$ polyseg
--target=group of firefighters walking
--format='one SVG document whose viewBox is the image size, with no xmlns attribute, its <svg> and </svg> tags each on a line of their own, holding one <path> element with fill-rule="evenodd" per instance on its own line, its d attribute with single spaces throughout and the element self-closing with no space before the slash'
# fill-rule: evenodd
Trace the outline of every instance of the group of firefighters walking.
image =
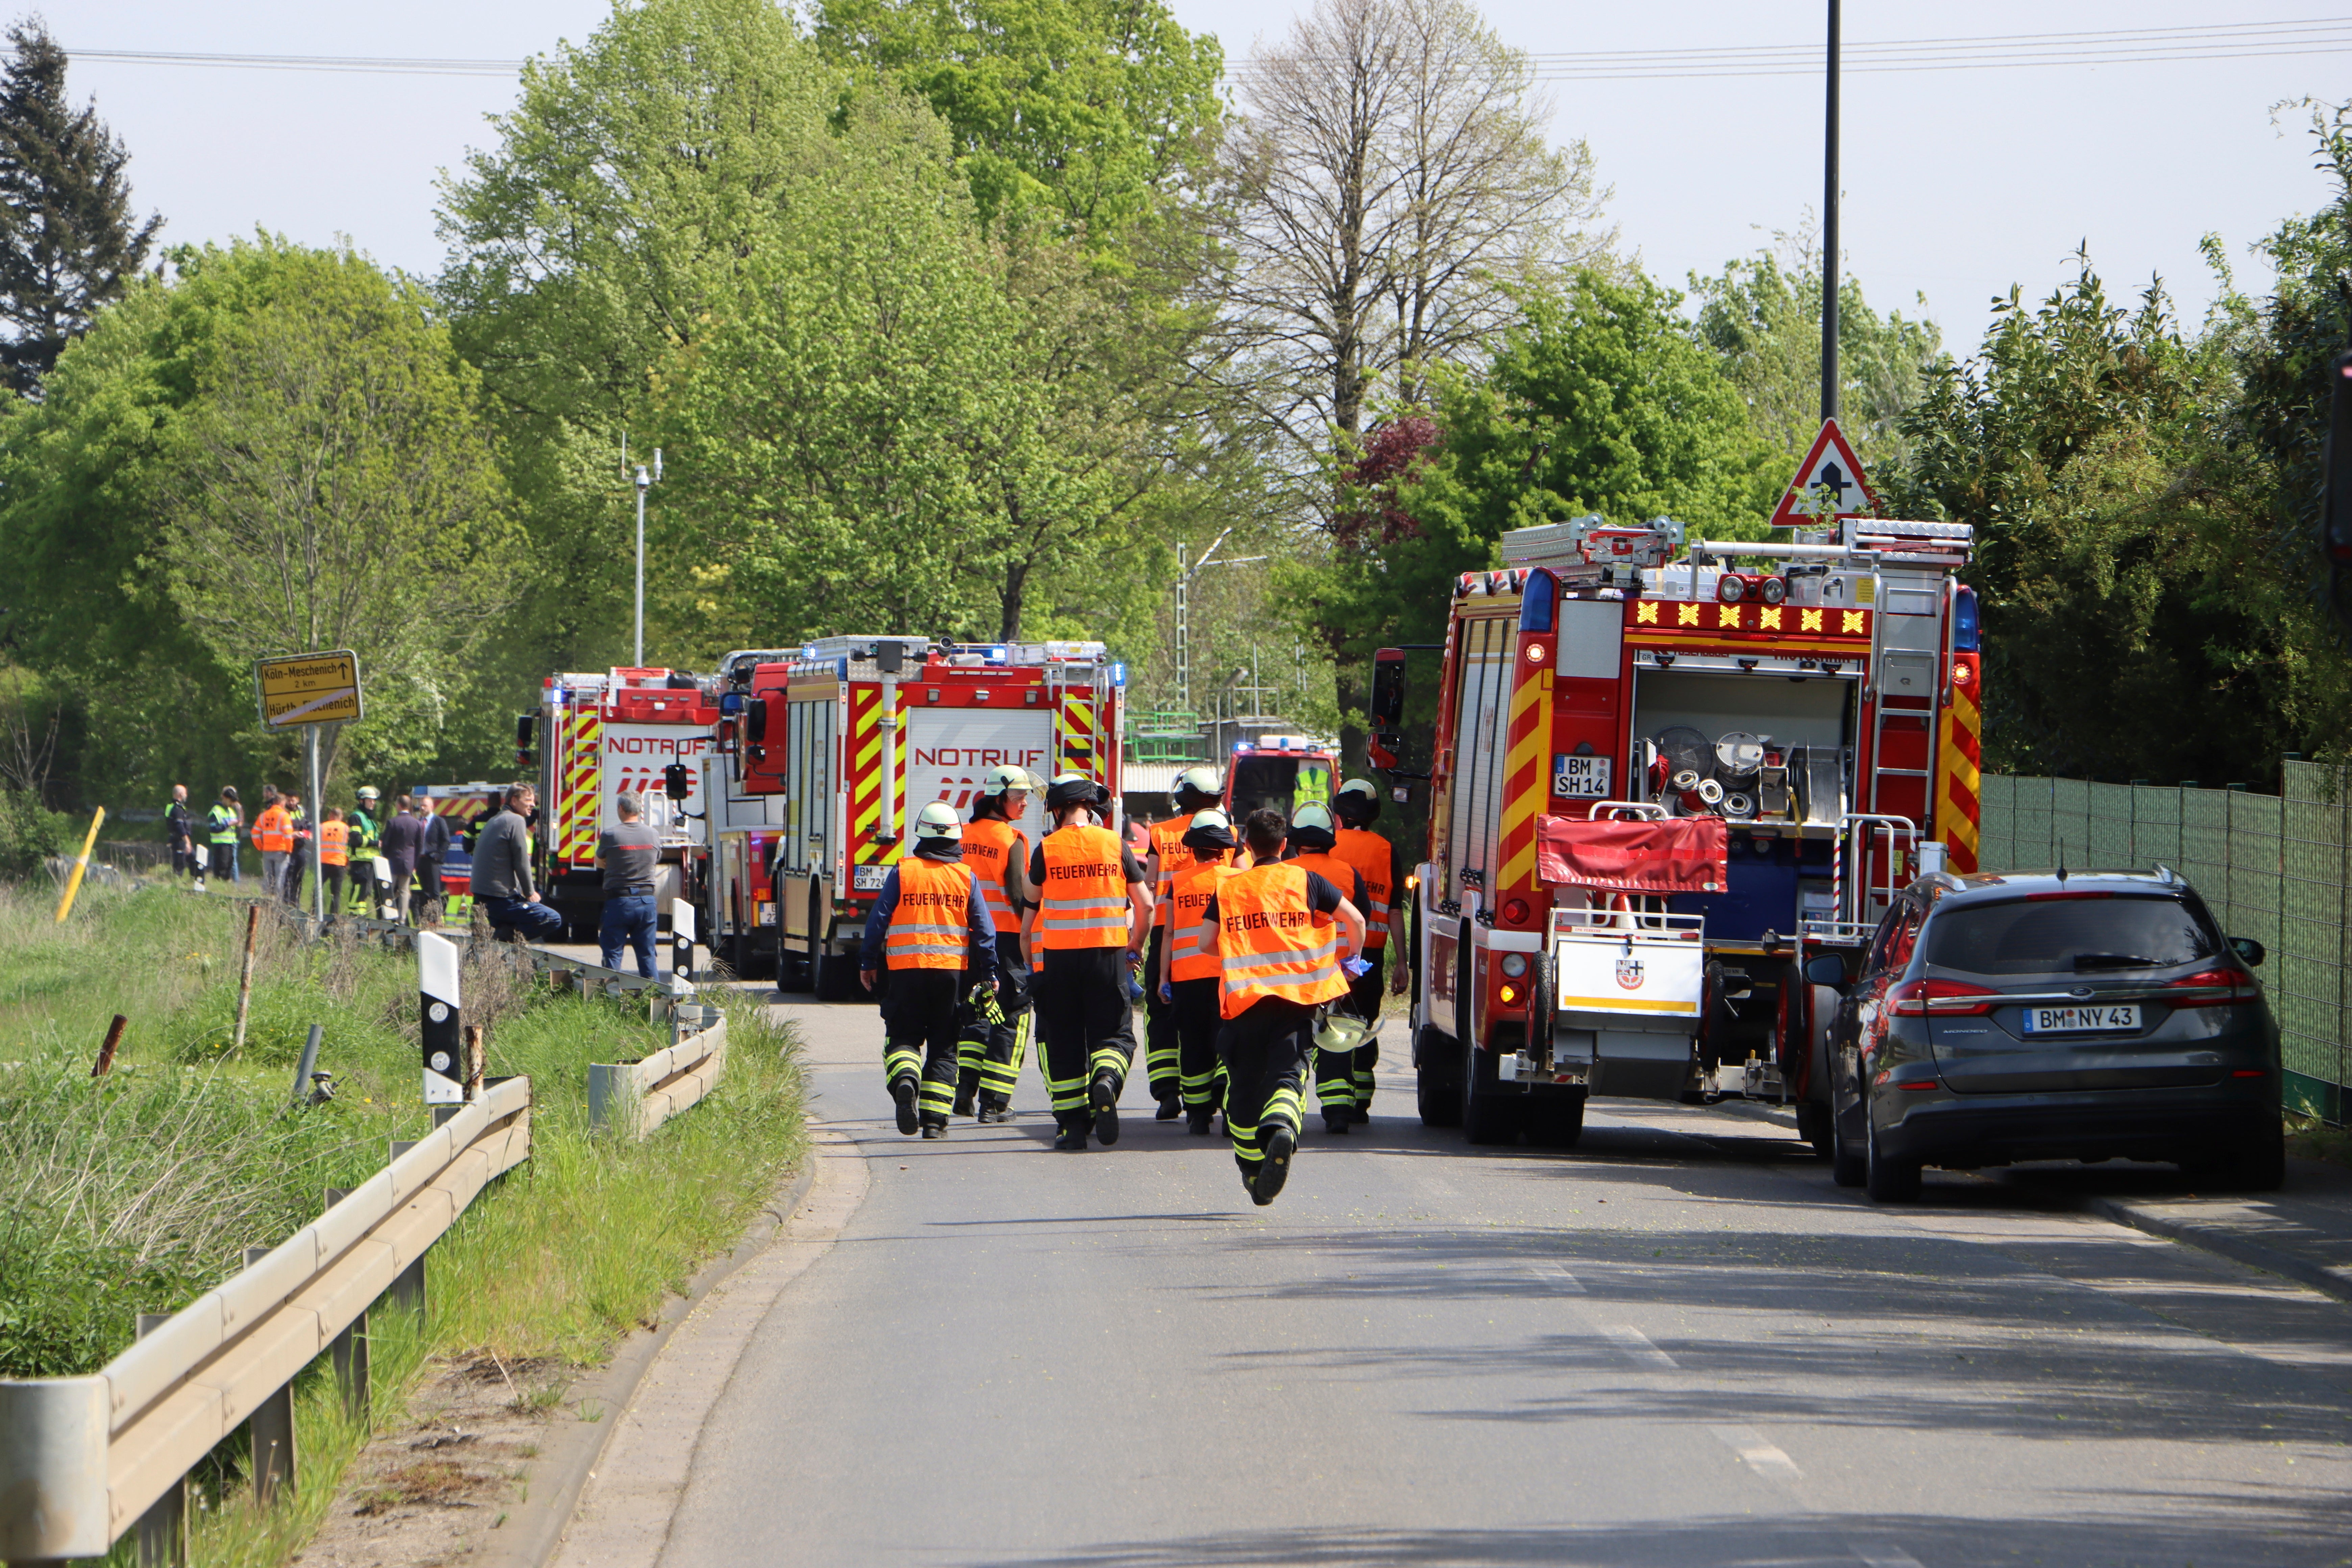
<svg viewBox="0 0 2352 1568">
<path fill-rule="evenodd" d="M 1018 826 L 1035 782 L 1018 767 L 992 771 L 967 823 L 944 801 L 924 806 L 913 826 L 911 848 L 889 872 L 865 925 L 863 982 L 879 992 L 886 1030 L 885 1075 L 901 1133 L 942 1138 L 953 1114 L 1003 1121 L 1034 1023 L 1060 1152 L 1119 1142 L 1118 1103 L 1134 1055 L 1133 1005 L 1146 1004 L 1145 1066 L 1159 1121 L 1183 1119 L 1191 1134 L 1210 1135 L 1221 1112 L 1246 1190 L 1263 1206 L 1281 1191 L 1302 1129 L 1308 1065 L 1327 1131 L 1339 1134 L 1370 1116 L 1386 949 L 1404 944 L 1400 861 L 1391 844 L 1369 827 L 1380 806 L 1373 784 L 1352 779 L 1331 800 L 1253 813 L 1237 828 L 1223 810 L 1215 770 L 1195 767 L 1177 780 L 1174 816 L 1153 826 L 1143 858 L 1108 826 L 1109 795 L 1096 781 L 1070 773 L 1045 788 L 1048 831 L 1034 847 Z"/>
</svg>

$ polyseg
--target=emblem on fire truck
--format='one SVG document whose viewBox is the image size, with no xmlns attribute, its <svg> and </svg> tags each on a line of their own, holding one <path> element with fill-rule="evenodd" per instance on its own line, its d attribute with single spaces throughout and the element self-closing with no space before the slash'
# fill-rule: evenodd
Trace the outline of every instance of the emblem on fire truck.
<svg viewBox="0 0 2352 1568">
<path fill-rule="evenodd" d="M 1630 991 L 1641 989 L 1643 982 L 1644 965 L 1641 961 L 1627 954 L 1616 960 L 1615 979 L 1620 987 Z"/>
</svg>

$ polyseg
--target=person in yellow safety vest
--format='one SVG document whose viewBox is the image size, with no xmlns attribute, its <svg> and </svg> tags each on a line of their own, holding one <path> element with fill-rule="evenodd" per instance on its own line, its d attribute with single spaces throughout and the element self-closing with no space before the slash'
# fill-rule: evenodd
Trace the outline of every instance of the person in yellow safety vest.
<svg viewBox="0 0 2352 1568">
<path fill-rule="evenodd" d="M 1010 1101 L 1028 1047 L 1033 1026 L 1028 968 L 1021 958 L 1021 916 L 1037 901 L 1029 876 L 1029 837 L 1015 825 L 1024 815 L 1034 783 L 1024 769 L 999 765 L 989 772 L 961 839 L 964 864 L 971 869 L 987 904 L 996 934 L 996 998 L 1002 1021 L 992 1023 L 976 1010 L 966 1019 L 959 1049 L 959 1073 L 954 1114 L 974 1115 L 981 1123 L 1011 1120 Z"/>
<path fill-rule="evenodd" d="M 1216 769 L 1202 765 L 1179 774 L 1171 799 L 1177 815 L 1150 826 L 1146 867 L 1147 880 L 1154 891 L 1153 922 L 1144 968 L 1150 979 L 1145 1004 L 1146 1062 L 1150 1092 L 1159 1104 L 1157 1121 L 1174 1120 L 1182 1105 L 1177 1029 L 1171 1005 L 1160 998 L 1169 913 L 1160 897 L 1173 873 L 1192 864 L 1192 856 L 1182 845 L 1195 814 L 1220 805 L 1220 783 Z"/>
<path fill-rule="evenodd" d="M 1107 788 L 1073 772 L 1052 780 L 1045 802 L 1055 826 L 1031 855 L 1030 876 L 1041 897 L 1024 925 L 1027 951 L 1040 969 L 1033 977 L 1046 1081 L 1059 1131 L 1054 1148 L 1063 1152 L 1086 1151 L 1089 1131 L 1107 1147 L 1119 1136 L 1117 1103 L 1133 1057 L 1131 970 L 1150 926 L 1150 897 L 1140 859 L 1101 820 L 1110 805 Z"/>
<path fill-rule="evenodd" d="M 869 965 L 879 953 L 888 973 L 881 1001 L 886 1030 L 885 1074 L 901 1134 L 944 1138 L 957 1079 L 958 1042 L 968 997 L 992 988 L 996 961 L 995 931 L 971 870 L 961 863 L 962 828 L 953 806 L 938 800 L 923 807 L 915 823 L 913 852 L 892 867 L 867 918 L 861 951 Z M 860 980 L 872 992 L 881 974 L 866 966 Z"/>
<path fill-rule="evenodd" d="M 1290 862 L 1327 879 L 1361 912 L 1370 904 L 1364 878 L 1355 867 L 1333 852 L 1338 826 L 1328 807 L 1318 800 L 1299 805 L 1292 814 L 1286 852 Z M 1328 1132 L 1344 1135 L 1356 1119 L 1357 1088 L 1352 1073 L 1355 1049 L 1331 1050 L 1312 1043 L 1317 1100 Z M 1349 998 L 1342 997 L 1330 1004 L 1334 1010 L 1346 1010 Z"/>
<path fill-rule="evenodd" d="M 1307 1033 L 1318 1007 L 1348 993 L 1348 971 L 1363 943 L 1364 927 L 1360 912 L 1327 878 L 1279 858 L 1288 827 L 1280 810 L 1253 812 L 1244 824 L 1246 846 L 1260 863 L 1222 882 L 1205 910 L 1218 946 L 1221 1017 L 1219 1050 L 1229 1070 L 1226 1121 L 1244 1186 L 1259 1207 L 1270 1205 L 1283 1187 L 1297 1142 Z"/>
<path fill-rule="evenodd" d="M 1208 905 L 1224 881 L 1238 873 L 1239 847 L 1225 813 L 1213 807 L 1193 815 L 1181 841 L 1187 861 L 1158 882 L 1154 908 L 1169 911 L 1153 987 L 1171 1018 L 1176 1032 L 1181 1099 L 1190 1134 L 1205 1135 L 1211 1131 L 1213 1115 L 1223 1100 L 1223 1069 L 1216 1050 L 1221 1024 L 1220 963 L 1212 928 L 1203 918 Z"/>
<path fill-rule="evenodd" d="M 1390 994 L 1402 997 L 1409 989 L 1411 959 L 1405 877 L 1400 852 L 1393 841 L 1369 828 L 1381 809 L 1379 790 L 1371 781 L 1358 778 L 1346 781 L 1333 798 L 1332 808 L 1339 823 L 1333 851 L 1363 876 L 1370 902 L 1363 908 L 1368 929 L 1363 956 L 1370 969 L 1353 981 L 1344 1012 L 1375 1026 L 1381 1018 L 1383 962 L 1394 963 L 1387 988 Z M 1377 1037 L 1368 1037 L 1354 1053 L 1351 1075 L 1357 1089 L 1356 1121 L 1368 1122 L 1379 1056 Z"/>
<path fill-rule="evenodd" d="M 327 807 L 319 828 L 320 873 L 327 921 L 331 923 L 341 912 L 347 863 L 348 826 L 340 808 Z"/>
<path fill-rule="evenodd" d="M 363 786 L 356 792 L 356 806 L 347 818 L 347 854 L 352 889 L 363 917 L 383 919 L 384 915 L 375 879 L 377 861 L 382 858 L 380 846 L 383 828 L 379 792 L 374 786 Z"/>
</svg>

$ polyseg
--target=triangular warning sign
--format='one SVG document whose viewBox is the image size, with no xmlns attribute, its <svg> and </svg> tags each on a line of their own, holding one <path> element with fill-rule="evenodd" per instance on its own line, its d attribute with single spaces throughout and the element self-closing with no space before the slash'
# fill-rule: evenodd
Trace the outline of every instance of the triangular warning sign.
<svg viewBox="0 0 2352 1568">
<path fill-rule="evenodd" d="M 1772 527 L 1825 526 L 1832 520 L 1859 516 L 1878 510 L 1878 500 L 1868 485 L 1860 462 L 1833 419 L 1826 419 L 1769 521 Z"/>
</svg>

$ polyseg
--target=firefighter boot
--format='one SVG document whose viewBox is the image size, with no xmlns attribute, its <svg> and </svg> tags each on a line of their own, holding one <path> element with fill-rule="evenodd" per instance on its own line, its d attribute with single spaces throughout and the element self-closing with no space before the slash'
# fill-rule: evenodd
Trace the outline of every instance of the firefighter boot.
<svg viewBox="0 0 2352 1568">
<path fill-rule="evenodd" d="M 918 1079 L 914 1074 L 905 1074 L 894 1079 L 889 1089 L 896 1105 L 896 1118 L 898 1129 L 902 1135 L 913 1135 L 919 1130 L 917 1105 Z"/>
<path fill-rule="evenodd" d="M 1296 1144 L 1296 1136 L 1286 1123 L 1273 1122 L 1265 1129 L 1263 1152 L 1255 1180 L 1250 1186 L 1251 1196 L 1257 1206 L 1269 1206 L 1283 1188 Z"/>
<path fill-rule="evenodd" d="M 1356 1113 L 1353 1106 L 1335 1107 L 1324 1109 L 1323 1113 L 1327 1133 L 1342 1135 L 1346 1134 L 1356 1119 Z"/>
<path fill-rule="evenodd" d="M 1213 1130 L 1213 1108 L 1205 1105 L 1187 1109 L 1187 1132 L 1192 1135 L 1204 1136 L 1210 1134 Z"/>
<path fill-rule="evenodd" d="M 1181 1087 L 1172 1084 L 1161 1093 L 1154 1120 L 1160 1121 L 1175 1121 L 1183 1112 Z"/>
<path fill-rule="evenodd" d="M 1120 1086 L 1117 1078 L 1109 1072 L 1102 1072 L 1094 1077 L 1089 1090 L 1089 1101 L 1092 1112 L 1094 1135 L 1106 1148 L 1118 1142 L 1120 1131 L 1117 1103 Z"/>
<path fill-rule="evenodd" d="M 1059 1132 L 1053 1146 L 1056 1152 L 1085 1152 L 1087 1147 L 1087 1124 L 1082 1115 L 1075 1118 L 1067 1116 L 1058 1118 Z"/>
<path fill-rule="evenodd" d="M 975 1115 L 974 1093 L 972 1089 L 960 1088 L 953 1101 L 951 1113 L 956 1116 L 968 1118 Z"/>
<path fill-rule="evenodd" d="M 921 1118 L 920 1128 L 920 1136 L 926 1140 L 942 1139 L 946 1137 L 948 1129 L 945 1120 L 928 1113 Z"/>
</svg>

